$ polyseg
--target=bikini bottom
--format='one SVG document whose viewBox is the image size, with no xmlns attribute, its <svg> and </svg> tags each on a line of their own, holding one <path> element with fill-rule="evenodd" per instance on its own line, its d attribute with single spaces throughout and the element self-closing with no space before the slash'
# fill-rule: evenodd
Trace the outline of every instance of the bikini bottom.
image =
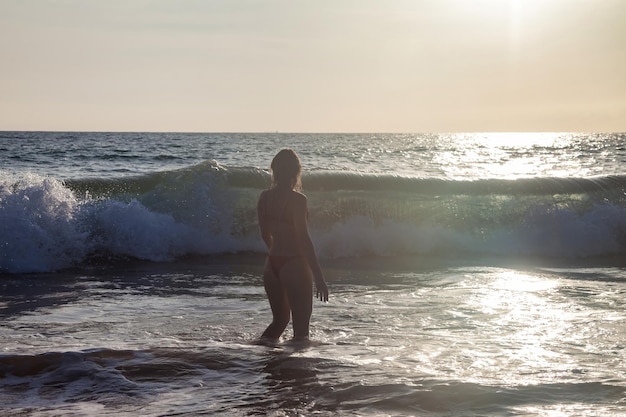
<svg viewBox="0 0 626 417">
<path fill-rule="evenodd" d="M 300 257 L 301 256 L 295 255 L 284 256 L 282 255 L 268 255 L 269 265 L 273 272 L 276 277 L 279 277 L 280 272 L 285 265 L 290 262 Z"/>
</svg>

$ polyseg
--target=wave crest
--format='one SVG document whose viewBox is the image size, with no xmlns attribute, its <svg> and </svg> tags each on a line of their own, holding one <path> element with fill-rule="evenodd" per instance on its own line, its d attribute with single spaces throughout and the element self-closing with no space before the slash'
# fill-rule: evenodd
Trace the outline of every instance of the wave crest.
<svg viewBox="0 0 626 417">
<path fill-rule="evenodd" d="M 464 182 L 342 172 L 312 172 L 303 179 L 309 199 L 311 232 L 320 255 L 327 258 L 379 256 L 449 256 L 458 254 L 524 256 L 597 257 L 624 254 L 626 246 L 626 177 L 616 176 L 597 178 L 542 178 L 510 181 L 494 179 Z M 225 167 L 211 161 L 187 168 L 113 180 L 95 179 L 63 182 L 53 178 L 29 174 L 17 176 L 3 173 L 0 180 L 0 271 L 13 273 L 52 271 L 78 265 L 93 257 L 113 256 L 165 261 L 186 255 L 243 252 L 262 252 L 264 248 L 257 231 L 256 200 L 260 190 L 269 185 L 269 173 L 255 168 Z"/>
</svg>

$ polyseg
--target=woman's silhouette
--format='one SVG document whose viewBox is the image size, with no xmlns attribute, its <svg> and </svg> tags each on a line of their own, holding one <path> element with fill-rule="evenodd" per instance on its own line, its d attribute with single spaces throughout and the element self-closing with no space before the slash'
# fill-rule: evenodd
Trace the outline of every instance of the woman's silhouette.
<svg viewBox="0 0 626 417">
<path fill-rule="evenodd" d="M 328 301 L 329 292 L 308 230 L 308 221 L 307 198 L 301 192 L 301 166 L 299 158 L 293 150 L 283 149 L 274 158 L 271 163 L 272 183 L 271 188 L 262 192 L 257 205 L 258 218 L 262 237 L 269 250 L 263 275 L 265 290 L 272 310 L 273 320 L 261 336 L 262 341 L 277 341 L 285 330 L 292 316 L 294 341 L 309 340 L 309 323 L 312 311 L 313 285 L 314 281 L 319 300 Z"/>
</svg>

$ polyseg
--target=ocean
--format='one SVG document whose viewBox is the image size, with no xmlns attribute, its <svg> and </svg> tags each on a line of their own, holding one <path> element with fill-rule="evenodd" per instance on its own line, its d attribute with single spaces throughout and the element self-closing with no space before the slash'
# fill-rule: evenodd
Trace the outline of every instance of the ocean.
<svg viewBox="0 0 626 417">
<path fill-rule="evenodd" d="M 0 416 L 200 416 L 626 416 L 626 133 L 546 133 L 384 134 L 33 132 L 0 132 Z M 272 318 L 261 281 L 264 249 L 256 221 L 256 200 L 270 181 L 268 169 L 272 157 L 282 148 L 294 148 L 303 161 L 303 189 L 308 198 L 310 229 L 331 292 L 329 303 L 314 303 L 310 345 L 291 344 L 291 328 L 275 347 L 252 344 Z"/>
</svg>

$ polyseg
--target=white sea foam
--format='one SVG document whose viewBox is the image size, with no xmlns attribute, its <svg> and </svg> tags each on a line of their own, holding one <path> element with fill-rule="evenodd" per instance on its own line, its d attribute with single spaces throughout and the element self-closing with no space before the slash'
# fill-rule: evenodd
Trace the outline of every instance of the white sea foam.
<svg viewBox="0 0 626 417">
<path fill-rule="evenodd" d="M 80 205 L 71 191 L 59 181 L 52 178 L 30 174 L 17 177 L 2 172 L 0 186 L 0 269 L 15 272 L 47 271 L 69 266 L 74 262 L 81 259 L 89 250 L 86 231 L 82 230 L 75 218 Z"/>
<path fill-rule="evenodd" d="M 68 185 L 56 179 L 32 174 L 3 176 L 0 191 L 0 270 L 13 273 L 53 271 L 77 265 L 94 256 L 128 257 L 154 261 L 168 261 L 184 255 L 263 251 L 262 243 L 258 236 L 255 207 L 259 189 L 257 170 L 232 170 L 209 163 L 175 171 L 108 183 L 106 190 L 99 181 L 79 185 L 94 192 L 84 192 L 85 198 L 78 198 Z M 586 257 L 612 256 L 622 253 L 626 244 L 626 208 L 622 207 L 620 194 L 606 187 L 583 194 L 537 195 L 532 192 L 510 196 L 486 193 L 481 183 L 474 185 L 477 195 L 448 193 L 442 196 L 384 189 L 362 189 L 363 178 L 358 179 L 358 190 L 316 190 L 309 194 L 311 232 L 321 257 L 326 258 L 421 255 L 444 256 L 464 254 L 468 256 L 496 255 L 515 256 Z M 379 182 L 380 176 L 373 176 L 371 182 Z M 325 175 L 326 181 L 333 182 L 333 176 Z M 253 178 L 248 189 L 246 178 Z M 390 176 L 384 182 L 394 182 Z"/>
</svg>

